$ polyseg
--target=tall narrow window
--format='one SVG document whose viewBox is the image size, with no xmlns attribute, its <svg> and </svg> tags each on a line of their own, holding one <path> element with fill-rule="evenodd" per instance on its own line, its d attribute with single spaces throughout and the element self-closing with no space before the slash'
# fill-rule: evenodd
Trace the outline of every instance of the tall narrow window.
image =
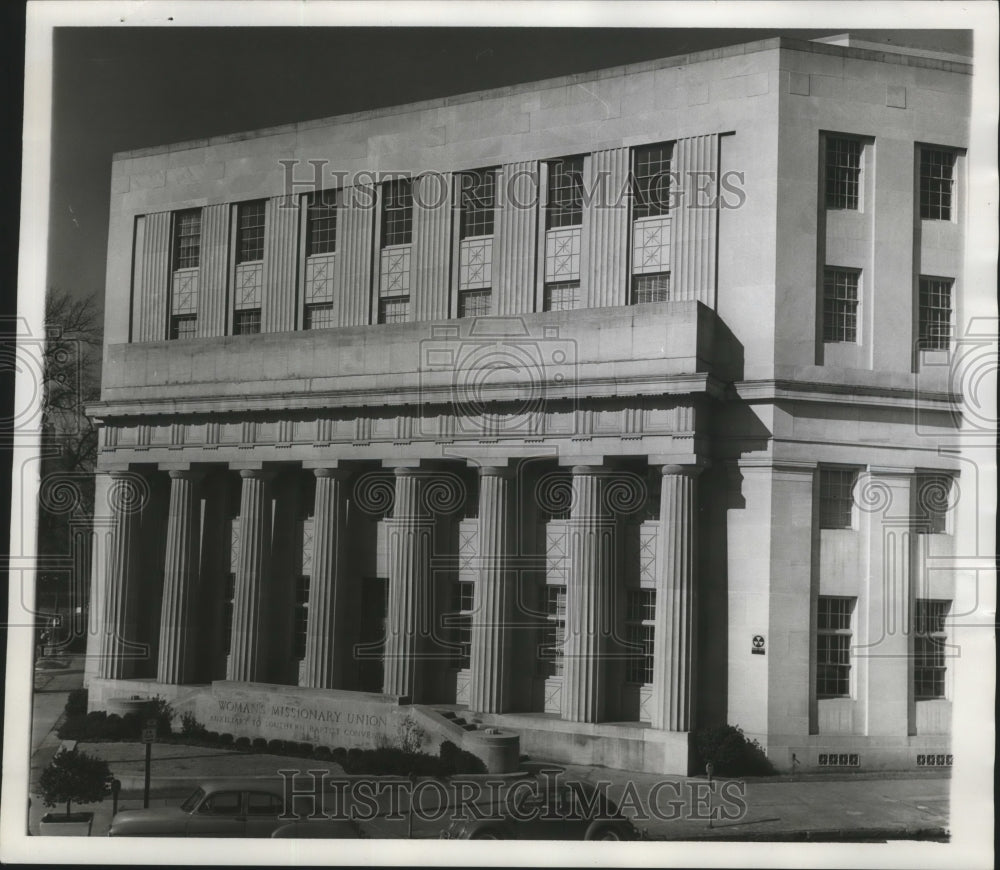
<svg viewBox="0 0 1000 870">
<path fill-rule="evenodd" d="M 654 650 L 656 593 L 654 589 L 628 589 L 627 598 L 625 633 L 629 650 L 626 662 L 626 682 L 648 684 L 653 682 L 653 654 Z"/>
<path fill-rule="evenodd" d="M 857 471 L 852 469 L 822 468 L 820 472 L 819 485 L 819 523 L 821 529 L 851 529 L 853 525 L 853 493 L 857 477 Z"/>
<path fill-rule="evenodd" d="M 950 346 L 952 315 L 952 294 L 953 280 L 946 278 L 921 276 L 919 280 L 919 339 L 921 349 L 940 350 L 948 350 Z"/>
<path fill-rule="evenodd" d="M 826 140 L 825 171 L 826 208 L 855 210 L 859 209 L 861 167 L 862 169 L 862 144 L 859 140 L 842 137 L 828 136 Z"/>
<path fill-rule="evenodd" d="M 859 288 L 860 270 L 828 267 L 824 271 L 823 337 L 825 342 L 835 342 L 855 343 L 857 339 L 857 312 L 859 300 Z"/>
<path fill-rule="evenodd" d="M 200 264 L 201 214 L 201 209 L 193 209 L 177 213 L 175 217 L 174 232 L 174 269 L 197 268 Z"/>
<path fill-rule="evenodd" d="M 852 637 L 852 620 L 855 598 L 820 596 L 818 600 L 816 693 L 818 698 L 849 697 L 851 692 L 850 678 L 851 666 L 850 650 Z"/>
<path fill-rule="evenodd" d="M 913 620 L 914 648 L 914 696 L 916 700 L 925 700 L 945 698 L 945 661 L 946 637 L 945 620 L 950 609 L 951 602 L 946 600 L 916 599 Z"/>
<path fill-rule="evenodd" d="M 491 294 L 491 289 L 477 289 L 475 290 L 463 290 L 459 292 L 459 317 L 472 317 L 487 316 L 492 313 Z"/>
<path fill-rule="evenodd" d="M 241 203 L 238 207 L 237 214 L 237 264 L 264 259 L 265 201 L 261 201 Z"/>
<path fill-rule="evenodd" d="M 582 221 L 583 197 L 583 156 L 558 159 L 548 164 L 548 197 L 546 209 L 546 229 L 580 225 Z"/>
<path fill-rule="evenodd" d="M 453 637 L 456 649 L 452 659 L 452 666 L 461 669 L 469 668 L 471 663 L 471 633 L 472 615 L 474 607 L 474 582 L 460 581 L 454 584 L 451 621 L 453 628 Z"/>
<path fill-rule="evenodd" d="M 915 479 L 916 493 L 916 511 L 917 523 L 915 529 L 917 533 L 942 534 L 947 533 L 947 520 L 952 488 L 952 478 L 946 474 L 918 474 Z"/>
<path fill-rule="evenodd" d="M 563 646 L 565 639 L 566 605 L 566 586 L 552 584 L 545 587 L 545 599 L 546 619 L 542 629 L 541 645 L 539 651 L 539 672 L 545 676 L 561 676 L 563 672 Z"/>
<path fill-rule="evenodd" d="M 673 145 L 668 142 L 635 149 L 633 153 L 633 189 L 634 193 L 633 218 L 637 219 L 668 214 L 670 209 L 671 187 L 670 171 Z"/>
<path fill-rule="evenodd" d="M 496 185 L 496 169 L 481 169 L 463 173 L 461 178 L 462 192 L 461 200 L 462 204 L 460 231 L 460 237 L 464 239 L 470 237 L 492 235 L 494 231 Z"/>
<path fill-rule="evenodd" d="M 412 196 L 412 184 L 410 178 L 400 178 L 385 183 L 383 187 L 382 218 L 382 247 L 411 244 L 412 240 L 413 201 Z"/>
<path fill-rule="evenodd" d="M 300 661 L 305 657 L 310 585 L 310 577 L 306 575 L 299 575 L 296 579 L 294 614 L 293 641 L 293 656 Z"/>
<path fill-rule="evenodd" d="M 173 340 L 182 340 L 195 338 L 197 335 L 197 314 L 180 314 L 171 316 L 170 331 L 170 338 Z"/>
<path fill-rule="evenodd" d="M 337 190 L 325 190 L 309 194 L 307 201 L 307 255 L 327 254 L 336 252 L 337 208 Z"/>
<path fill-rule="evenodd" d="M 409 296 L 382 298 L 379 303 L 379 323 L 383 324 L 402 323 L 407 322 L 409 318 Z"/>
<path fill-rule="evenodd" d="M 955 153 L 947 150 L 928 148 L 920 148 L 919 191 L 920 214 L 922 219 L 951 221 L 954 183 Z"/>
</svg>

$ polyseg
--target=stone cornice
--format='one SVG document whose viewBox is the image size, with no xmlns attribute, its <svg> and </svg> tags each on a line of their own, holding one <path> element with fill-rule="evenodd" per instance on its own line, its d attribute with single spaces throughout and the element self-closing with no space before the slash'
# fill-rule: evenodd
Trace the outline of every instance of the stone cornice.
<svg viewBox="0 0 1000 870">
<path fill-rule="evenodd" d="M 962 397 L 955 393 L 915 390 L 906 388 L 779 379 L 735 382 L 730 389 L 730 397 L 750 403 L 785 402 L 802 402 L 825 403 L 866 407 L 886 407 L 941 411 L 960 415 L 962 411 Z"/>
<path fill-rule="evenodd" d="M 410 388 L 390 387 L 382 389 L 331 391 L 278 395 L 270 394 L 222 395 L 191 398 L 174 398 L 101 401 L 87 406 L 86 413 L 99 421 L 127 417 L 157 417 L 181 415 L 204 415 L 266 413 L 376 407 L 452 406 L 455 400 L 455 393 L 449 388 L 430 389 L 418 386 Z M 722 398 L 725 388 L 721 381 L 706 372 L 688 375 L 633 377 L 624 382 L 614 377 L 581 379 L 561 386 L 558 392 L 548 390 L 543 401 L 559 401 L 630 396 L 678 396 L 702 393 L 715 398 Z M 527 385 L 520 389 L 501 384 L 494 391 L 487 384 L 479 386 L 477 398 L 498 402 L 521 402 L 531 397 L 532 385 Z"/>
</svg>

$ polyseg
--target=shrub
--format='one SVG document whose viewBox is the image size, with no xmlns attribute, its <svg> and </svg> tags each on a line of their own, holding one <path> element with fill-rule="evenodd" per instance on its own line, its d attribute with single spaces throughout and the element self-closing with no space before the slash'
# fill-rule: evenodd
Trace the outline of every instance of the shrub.
<svg viewBox="0 0 1000 870">
<path fill-rule="evenodd" d="M 237 750 L 244 751 L 248 751 L 251 746 L 250 738 L 242 736 L 235 739 L 234 746 Z"/>
<path fill-rule="evenodd" d="M 251 743 L 251 746 L 254 751 L 262 753 L 266 751 L 268 743 L 266 739 L 258 737 L 253 739 Z"/>
<path fill-rule="evenodd" d="M 89 755 L 82 751 L 75 749 L 57 753 L 48 766 L 42 771 L 39 781 L 44 805 L 49 808 L 65 802 L 67 818 L 70 814 L 72 802 L 87 804 L 102 801 L 109 790 L 111 773 L 106 761 Z"/>
<path fill-rule="evenodd" d="M 204 725 L 202 725 L 192 713 L 186 712 L 181 715 L 181 734 L 190 737 L 205 739 L 209 733 Z"/>
<path fill-rule="evenodd" d="M 332 760 L 332 752 L 327 746 L 318 746 L 313 749 L 312 756 L 315 760 L 328 761 Z"/>
<path fill-rule="evenodd" d="M 219 738 L 219 742 L 221 746 L 229 746 L 233 744 L 234 740 L 233 735 L 229 733 L 222 733 Z"/>
<path fill-rule="evenodd" d="M 67 717 L 82 715 L 86 715 L 88 704 L 88 691 L 85 687 L 70 691 L 64 709 Z"/>
<path fill-rule="evenodd" d="M 697 731 L 695 737 L 696 748 L 702 768 L 709 762 L 713 763 L 714 774 L 724 776 L 756 775 L 763 776 L 775 774 L 774 768 L 758 742 L 747 738 L 738 726 L 728 725 L 703 727 Z"/>
<path fill-rule="evenodd" d="M 334 762 L 342 765 L 346 762 L 347 756 L 347 750 L 343 747 L 336 747 L 331 750 L 331 755 Z"/>
<path fill-rule="evenodd" d="M 485 763 L 476 755 L 460 748 L 452 742 L 447 740 L 441 743 L 438 757 L 441 766 L 440 775 L 447 776 L 456 774 L 477 773 L 487 773 Z"/>
<path fill-rule="evenodd" d="M 272 739 L 267 741 L 266 746 L 268 752 L 272 754 L 282 754 L 284 741 L 277 739 Z"/>
</svg>

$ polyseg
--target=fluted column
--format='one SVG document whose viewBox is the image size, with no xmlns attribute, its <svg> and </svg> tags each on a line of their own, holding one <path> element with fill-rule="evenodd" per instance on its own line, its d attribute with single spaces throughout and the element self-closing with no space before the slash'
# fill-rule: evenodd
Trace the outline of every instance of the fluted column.
<svg viewBox="0 0 1000 870">
<path fill-rule="evenodd" d="M 395 493 L 393 515 L 388 524 L 388 613 L 384 667 L 384 693 L 409 697 L 414 702 L 421 701 L 423 640 L 428 628 L 427 609 L 430 577 L 429 563 L 432 543 L 432 524 L 424 503 L 424 479 L 419 469 L 400 467 L 395 469 Z"/>
<path fill-rule="evenodd" d="M 125 679 L 131 676 L 133 656 L 128 655 L 128 646 L 137 643 L 138 579 L 138 554 L 141 512 L 149 494 L 134 472 L 111 472 L 112 481 L 108 497 L 112 512 L 112 528 L 104 602 L 104 621 L 101 647 L 100 676 L 106 679 Z"/>
<path fill-rule="evenodd" d="M 569 526 L 571 562 L 566 594 L 566 635 L 562 695 L 562 718 L 572 721 L 599 722 L 604 717 L 606 708 L 606 668 L 605 655 L 611 611 L 610 604 L 614 539 L 614 523 L 605 506 L 605 491 L 608 471 L 598 466 L 575 466 L 573 470 L 571 512 Z"/>
<path fill-rule="evenodd" d="M 474 611 L 471 632 L 471 678 L 469 708 L 477 712 L 502 713 L 510 709 L 511 659 L 510 637 L 515 583 L 508 566 L 512 543 L 510 494 L 512 473 L 508 468 L 481 467 L 479 471 L 478 533 L 480 569 L 474 595 Z"/>
<path fill-rule="evenodd" d="M 309 589 L 309 601 L 302 680 L 303 686 L 334 689 L 343 687 L 345 659 L 351 652 L 343 646 L 344 615 L 343 610 L 344 577 L 343 572 L 343 552 L 347 539 L 344 482 L 348 476 L 346 472 L 331 468 L 319 468 L 314 471 L 316 481 L 313 520 L 313 558 Z"/>
<path fill-rule="evenodd" d="M 270 482 L 274 473 L 259 470 L 241 470 L 242 483 L 240 517 L 240 542 L 235 583 L 235 596 L 233 606 L 232 639 L 226 679 L 241 681 L 259 681 L 263 679 L 266 665 L 266 635 L 263 631 L 266 584 L 270 552 L 272 522 L 270 498 Z"/>
<path fill-rule="evenodd" d="M 166 546 L 157 679 L 160 683 L 182 684 L 192 682 L 195 662 L 194 649 L 196 630 L 194 616 L 200 559 L 200 533 L 199 482 L 203 472 L 187 470 L 174 470 L 169 472 L 171 480 L 170 497 L 166 536 Z"/>
<path fill-rule="evenodd" d="M 696 578 L 696 529 L 697 477 L 701 469 L 696 466 L 665 465 L 662 472 L 655 621 L 654 660 L 654 688 L 652 727 L 660 730 L 689 731 L 694 726 L 695 638 L 697 597 Z"/>
</svg>

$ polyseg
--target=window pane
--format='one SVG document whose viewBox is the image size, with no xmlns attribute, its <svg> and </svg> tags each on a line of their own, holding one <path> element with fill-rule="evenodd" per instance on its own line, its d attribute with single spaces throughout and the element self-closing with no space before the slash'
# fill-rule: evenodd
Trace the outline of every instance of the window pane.
<svg viewBox="0 0 1000 870">
<path fill-rule="evenodd" d="M 257 201 L 238 205 L 237 252 L 237 263 L 260 260 L 264 257 L 265 201 Z"/>
<path fill-rule="evenodd" d="M 819 520 L 821 529 L 851 529 L 853 524 L 853 492 L 856 481 L 857 471 L 849 469 L 821 469 L 820 474 Z"/>
<path fill-rule="evenodd" d="M 197 315 L 174 315 L 171 319 L 171 339 L 180 340 L 195 338 L 197 331 Z"/>
<path fill-rule="evenodd" d="M 175 217 L 175 228 L 174 268 L 178 269 L 199 267 L 200 260 L 201 210 L 180 211 Z"/>
<path fill-rule="evenodd" d="M 461 238 L 494 234 L 495 197 L 495 181 L 496 173 L 494 169 L 484 169 L 463 173 L 461 180 L 462 188 Z"/>
<path fill-rule="evenodd" d="M 545 311 L 571 310 L 577 308 L 579 303 L 580 281 L 567 281 L 565 282 L 554 282 L 545 285 Z"/>
<path fill-rule="evenodd" d="M 408 177 L 384 183 L 383 189 L 382 232 L 382 247 L 394 245 L 410 244 L 412 240 L 412 218 L 413 206 L 411 181 Z"/>
<path fill-rule="evenodd" d="M 919 196 L 921 219 L 951 220 L 951 213 L 955 156 L 953 152 L 922 147 L 920 154 Z"/>
<path fill-rule="evenodd" d="M 333 253 L 336 249 L 337 206 L 337 191 L 322 191 L 309 195 L 307 202 L 307 222 L 308 226 L 307 243 L 307 255 Z"/>
<path fill-rule="evenodd" d="M 409 297 L 408 296 L 380 300 L 379 322 L 383 324 L 407 322 L 409 313 Z"/>
<path fill-rule="evenodd" d="M 459 317 L 474 317 L 491 315 L 491 289 L 463 290 L 459 295 Z"/>
<path fill-rule="evenodd" d="M 921 276 L 919 280 L 919 338 L 921 348 L 936 350 L 947 350 L 950 345 L 951 331 L 952 279 Z"/>
<path fill-rule="evenodd" d="M 583 157 L 573 157 L 554 161 L 548 164 L 548 199 L 546 211 L 547 229 L 578 225 L 582 223 Z"/>
<path fill-rule="evenodd" d="M 669 213 L 671 187 L 670 171 L 672 152 L 672 144 L 659 144 L 636 149 L 633 153 L 634 202 L 633 215 L 635 219 L 646 217 L 664 215 Z"/>
<path fill-rule="evenodd" d="M 248 309 L 236 311 L 234 315 L 234 335 L 238 335 L 259 334 L 261 330 L 261 310 L 259 309 Z"/>
<path fill-rule="evenodd" d="M 859 209 L 859 185 L 862 147 L 860 141 L 845 138 L 829 137 L 826 143 L 826 204 L 828 208 L 845 209 Z"/>
<path fill-rule="evenodd" d="M 668 301 L 670 288 L 670 272 L 657 273 L 633 276 L 632 285 L 633 294 L 632 303 L 637 304 Z"/>
<path fill-rule="evenodd" d="M 332 303 L 319 303 L 317 304 L 310 304 L 305 306 L 304 328 L 308 330 L 315 329 L 331 328 L 335 325 L 333 317 L 333 307 Z"/>
<path fill-rule="evenodd" d="M 824 342 L 857 342 L 857 332 L 858 280 L 860 274 L 855 270 L 827 268 L 824 272 L 824 319 L 823 324 Z"/>
<path fill-rule="evenodd" d="M 842 597 L 820 596 L 817 603 L 816 672 L 816 692 L 818 697 L 841 697 L 850 695 L 850 649 L 852 641 L 852 629 L 851 622 L 855 599 Z"/>
</svg>

